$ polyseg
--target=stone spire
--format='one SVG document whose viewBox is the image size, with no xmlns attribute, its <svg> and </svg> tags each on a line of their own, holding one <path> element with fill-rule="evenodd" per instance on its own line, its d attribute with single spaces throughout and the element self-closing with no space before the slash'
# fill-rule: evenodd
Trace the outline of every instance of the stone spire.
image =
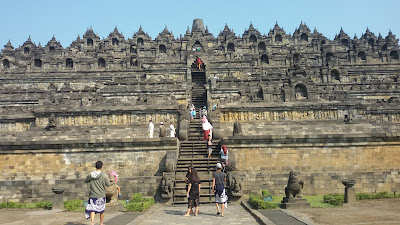
<svg viewBox="0 0 400 225">
<path fill-rule="evenodd" d="M 204 24 L 202 19 L 194 19 L 193 22 L 192 29 L 192 33 L 195 32 L 199 32 L 204 33 Z"/>
<path fill-rule="evenodd" d="M 378 41 L 379 43 L 384 41 L 384 39 L 381 34 L 380 32 L 378 36 Z"/>
<path fill-rule="evenodd" d="M 5 46 L 4 44 L 4 49 L 7 50 L 13 50 L 14 48 L 11 43 L 10 40 L 9 40 Z"/>
<path fill-rule="evenodd" d="M 386 36 L 386 41 L 389 42 L 396 42 L 396 36 L 394 35 L 393 34 L 390 29 L 387 38 Z"/>
</svg>

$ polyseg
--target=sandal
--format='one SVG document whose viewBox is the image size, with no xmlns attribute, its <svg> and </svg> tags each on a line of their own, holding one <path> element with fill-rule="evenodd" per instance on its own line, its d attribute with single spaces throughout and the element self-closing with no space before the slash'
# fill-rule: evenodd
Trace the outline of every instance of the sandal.
<svg viewBox="0 0 400 225">
<path fill-rule="evenodd" d="M 217 212 L 217 216 L 221 214 L 220 212 Z"/>
</svg>

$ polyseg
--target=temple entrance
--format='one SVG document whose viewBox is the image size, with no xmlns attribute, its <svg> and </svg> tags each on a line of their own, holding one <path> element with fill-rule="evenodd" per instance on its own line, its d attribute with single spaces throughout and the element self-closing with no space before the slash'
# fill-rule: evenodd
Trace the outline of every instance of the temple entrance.
<svg viewBox="0 0 400 225">
<path fill-rule="evenodd" d="M 197 113 L 199 111 L 198 110 L 204 108 L 202 107 L 207 106 L 207 95 L 205 85 L 206 83 L 205 66 L 201 59 L 200 58 L 196 58 L 195 62 L 193 63 L 191 67 L 192 89 L 192 105 L 193 103 L 196 108 Z"/>
</svg>

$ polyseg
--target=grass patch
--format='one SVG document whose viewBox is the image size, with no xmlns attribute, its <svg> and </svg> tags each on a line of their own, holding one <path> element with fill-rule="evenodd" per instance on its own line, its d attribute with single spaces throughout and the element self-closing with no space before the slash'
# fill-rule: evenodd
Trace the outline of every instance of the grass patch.
<svg viewBox="0 0 400 225">
<path fill-rule="evenodd" d="M 327 194 L 323 196 L 323 202 L 327 203 L 334 206 L 341 206 L 344 202 L 344 195 L 340 194 Z"/>
<path fill-rule="evenodd" d="M 396 196 L 393 194 L 386 192 L 380 192 L 376 193 L 357 193 L 356 196 L 357 200 L 375 199 L 384 199 L 400 197 L 400 194 L 396 194 Z"/>
<path fill-rule="evenodd" d="M 261 199 L 261 195 L 251 195 L 251 202 L 249 198 L 249 202 L 254 208 L 259 209 L 271 209 L 278 208 L 281 203 L 281 202 L 285 196 L 273 196 L 273 200 L 265 203 L 261 203 L 259 202 L 264 202 L 262 197 Z M 324 202 L 324 196 L 320 195 L 315 195 L 317 196 L 303 196 L 310 204 L 312 208 L 328 208 L 337 207 L 334 205 L 332 205 L 328 203 Z M 275 206 L 271 206 L 272 203 Z M 255 200 L 254 198 L 258 199 L 259 200 Z"/>
<path fill-rule="evenodd" d="M 274 209 L 279 208 L 279 204 L 278 203 L 274 203 L 270 201 L 264 201 L 264 199 L 262 195 L 256 195 L 250 194 L 249 201 L 250 204 L 256 209 Z"/>
<path fill-rule="evenodd" d="M 324 199 L 322 195 L 317 195 L 315 196 L 304 196 L 305 200 L 306 198 L 309 203 L 310 203 L 312 209 L 313 208 L 328 208 L 335 207 L 335 206 L 328 203 L 324 202 Z"/>
<path fill-rule="evenodd" d="M 155 202 L 154 198 L 148 198 L 144 197 L 139 193 L 135 193 L 130 200 L 130 203 L 125 206 L 126 211 L 135 212 L 142 212 L 146 211 L 149 207 L 153 205 Z"/>
</svg>

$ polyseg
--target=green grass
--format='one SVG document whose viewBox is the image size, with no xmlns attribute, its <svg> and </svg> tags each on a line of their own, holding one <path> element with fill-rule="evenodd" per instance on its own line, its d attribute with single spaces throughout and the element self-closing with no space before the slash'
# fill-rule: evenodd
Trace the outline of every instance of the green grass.
<svg viewBox="0 0 400 225">
<path fill-rule="evenodd" d="M 336 207 L 338 206 L 331 205 L 323 202 L 323 195 L 317 195 L 315 196 L 303 196 L 303 198 L 307 199 L 307 200 L 310 204 L 312 208 L 329 208 Z M 273 196 L 273 201 L 270 201 L 270 203 L 273 203 L 280 204 L 283 199 L 284 196 Z"/>
<path fill-rule="evenodd" d="M 312 208 L 327 208 L 338 207 L 333 205 L 332 205 L 328 203 L 324 203 L 323 200 L 323 195 L 317 195 L 315 196 L 304 196 L 304 197 L 310 204 Z"/>
<path fill-rule="evenodd" d="M 283 199 L 284 196 L 273 196 L 273 201 L 271 201 L 271 203 L 275 203 L 280 204 Z"/>
</svg>

